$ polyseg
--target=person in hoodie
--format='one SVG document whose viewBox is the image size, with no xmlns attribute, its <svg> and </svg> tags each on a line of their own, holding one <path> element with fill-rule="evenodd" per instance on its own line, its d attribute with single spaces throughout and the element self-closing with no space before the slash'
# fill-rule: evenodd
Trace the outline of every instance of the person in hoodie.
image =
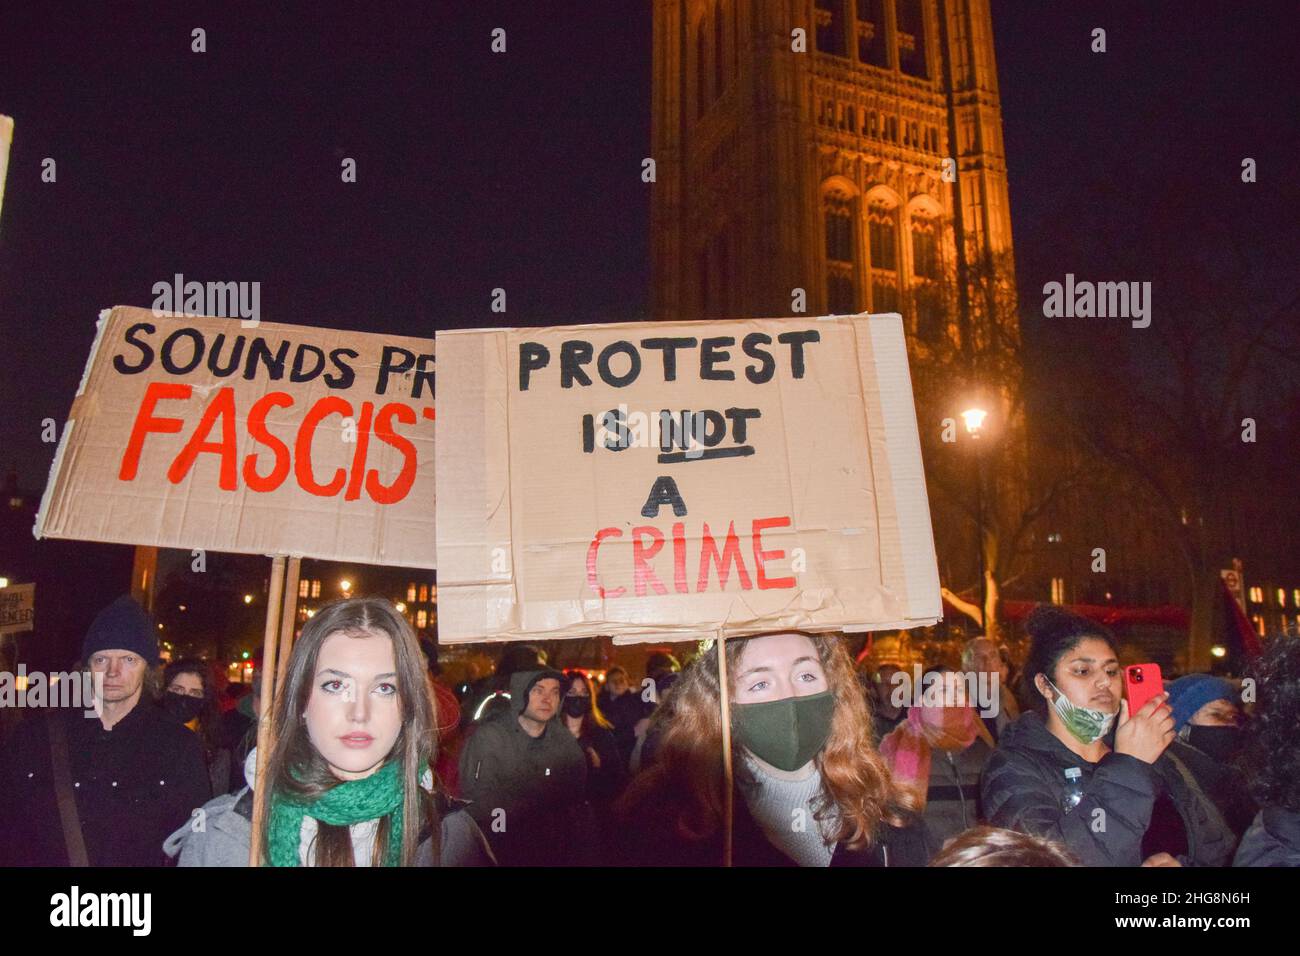
<svg viewBox="0 0 1300 956">
<path fill-rule="evenodd" d="M 596 829 L 585 799 L 588 761 L 578 740 L 560 721 L 563 673 L 549 670 L 517 671 L 510 677 L 510 709 L 478 724 L 462 750 L 459 773 L 462 796 L 469 801 L 469 811 L 487 836 L 500 864 L 512 866 L 543 866 L 585 864 L 595 860 L 584 851 L 595 847 Z"/>
<path fill-rule="evenodd" d="M 165 835 L 190 818 L 191 810 L 210 798 L 212 792 L 199 738 L 153 703 L 146 687 L 148 670 L 158 661 L 157 629 L 143 608 L 126 594 L 98 613 L 85 637 L 82 652 L 84 667 L 96 679 L 98 700 L 71 708 L 54 708 L 24 721 L 0 752 L 0 865 L 160 866 L 166 861 L 160 849 Z M 59 806 L 60 777 L 66 774 L 66 827 Z"/>
<path fill-rule="evenodd" d="M 1168 684 L 1169 702 L 1173 715 L 1176 738 L 1170 750 L 1190 771 L 1200 787 L 1214 803 L 1238 840 L 1250 825 L 1258 810 L 1247 789 L 1240 785 L 1240 769 L 1236 764 L 1244 738 L 1243 715 L 1237 701 L 1239 695 L 1226 679 L 1206 674 L 1190 674 Z"/>
<path fill-rule="evenodd" d="M 1023 677 L 1036 696 L 1035 707 L 1004 730 L 981 779 L 982 809 L 988 824 L 1056 840 L 1087 866 L 1130 866 L 1223 865 L 1231 854 L 1234 838 L 1225 821 L 1180 760 L 1167 751 L 1174 739 L 1174 721 L 1163 693 L 1132 714 L 1121 697 L 1123 681 L 1113 637 L 1105 627 L 1053 606 L 1039 606 L 1024 624 L 1032 641 Z"/>
<path fill-rule="evenodd" d="M 408 621 L 385 599 L 354 597 L 325 605 L 308 621 L 290 656 L 282 689 L 277 689 L 272 716 L 274 742 L 261 779 L 256 774 L 256 750 L 250 752 L 244 766 L 248 787 L 206 803 L 192 821 L 168 836 L 163 849 L 183 866 L 248 866 L 253 825 L 254 788 L 265 788 L 261 820 L 263 866 L 450 866 L 490 864 L 490 850 L 468 812 L 435 788 L 431 767 L 436 758 L 436 729 L 423 659 Z"/>
<path fill-rule="evenodd" d="M 1300 867 L 1300 749 L 1296 743 L 1296 732 L 1300 725 L 1300 635 L 1287 635 L 1274 638 L 1250 670 L 1257 689 L 1257 702 L 1247 733 L 1241 764 L 1246 768 L 1246 781 L 1252 796 L 1262 808 L 1240 842 L 1233 865 L 1243 867 Z"/>
</svg>

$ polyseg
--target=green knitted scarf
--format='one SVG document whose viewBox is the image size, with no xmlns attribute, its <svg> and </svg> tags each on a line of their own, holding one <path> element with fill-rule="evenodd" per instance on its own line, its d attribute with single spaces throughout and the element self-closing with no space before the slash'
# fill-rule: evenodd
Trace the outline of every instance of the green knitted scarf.
<svg viewBox="0 0 1300 956">
<path fill-rule="evenodd" d="M 303 798 L 273 791 L 267 839 L 270 864 L 277 867 L 299 867 L 302 822 L 306 815 L 322 823 L 338 826 L 346 826 L 391 815 L 385 866 L 399 866 L 401 857 L 404 789 L 399 760 L 390 760 L 376 772 L 364 778 L 342 782 L 314 798 Z"/>
</svg>

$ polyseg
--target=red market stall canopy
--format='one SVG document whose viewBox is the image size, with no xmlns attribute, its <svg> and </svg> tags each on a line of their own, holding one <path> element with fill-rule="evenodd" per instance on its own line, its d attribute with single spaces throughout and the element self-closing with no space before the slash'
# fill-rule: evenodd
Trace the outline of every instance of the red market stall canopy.
<svg viewBox="0 0 1300 956">
<path fill-rule="evenodd" d="M 1165 605 L 1150 607 L 1107 605 L 1075 604 L 1063 606 L 1066 610 L 1109 627 L 1132 625 L 1153 625 L 1187 629 L 1190 625 L 1190 612 L 1185 608 L 1175 605 Z M 1000 606 L 1000 616 L 1007 621 L 1022 621 L 1039 602 L 1027 601 L 1003 601 Z"/>
<path fill-rule="evenodd" d="M 1076 604 L 1062 606 L 1065 610 L 1109 627 L 1129 625 L 1154 625 L 1186 629 L 1190 627 L 1190 611 L 1178 605 L 1165 605 L 1150 607 L 1107 605 Z M 1009 622 L 1018 622 L 1026 618 L 1031 611 L 1042 602 L 1030 601 L 1004 600 L 999 603 L 998 615 L 1001 620 Z M 960 616 L 962 612 L 945 598 L 943 603 L 945 614 L 951 612 Z M 968 599 L 965 593 L 957 595 L 963 599 Z M 979 600 L 973 596 L 969 600 Z"/>
</svg>

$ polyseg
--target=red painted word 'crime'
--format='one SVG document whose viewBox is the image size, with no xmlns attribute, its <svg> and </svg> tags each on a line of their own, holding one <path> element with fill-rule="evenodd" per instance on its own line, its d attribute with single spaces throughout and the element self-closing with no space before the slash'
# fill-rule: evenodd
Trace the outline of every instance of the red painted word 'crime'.
<svg viewBox="0 0 1300 956">
<path fill-rule="evenodd" d="M 716 566 L 718 590 L 725 590 L 733 564 L 742 590 L 751 590 L 754 586 L 743 559 L 734 521 L 730 521 L 721 552 L 707 522 L 703 523 L 698 568 L 694 590 L 697 594 L 708 590 L 711 569 Z M 658 595 L 666 595 L 669 591 L 650 563 L 665 545 L 664 533 L 652 526 L 644 525 L 631 529 L 631 538 L 634 578 L 634 595 L 645 596 L 648 587 Z M 764 563 L 785 558 L 784 550 L 762 550 L 761 534 L 765 529 L 791 526 L 791 517 L 784 516 L 754 519 L 750 536 L 758 589 L 795 588 L 795 577 L 768 578 Z M 607 589 L 600 582 L 597 567 L 599 549 L 607 538 L 621 538 L 624 532 L 619 527 L 607 527 L 597 531 L 589 546 L 586 561 L 587 583 L 601 598 L 618 598 L 628 590 L 623 586 Z M 687 552 L 684 522 L 674 522 L 671 531 L 673 563 L 673 588 L 676 593 L 685 594 L 691 591 L 686 571 Z"/>
</svg>

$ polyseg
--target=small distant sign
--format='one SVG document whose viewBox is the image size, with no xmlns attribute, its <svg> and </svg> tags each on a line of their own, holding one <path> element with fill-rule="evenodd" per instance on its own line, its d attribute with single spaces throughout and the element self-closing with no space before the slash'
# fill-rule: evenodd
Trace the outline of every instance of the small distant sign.
<svg viewBox="0 0 1300 956">
<path fill-rule="evenodd" d="M 34 583 L 27 583 L 0 589 L 0 634 L 7 634 L 33 630 L 34 614 Z"/>
</svg>

